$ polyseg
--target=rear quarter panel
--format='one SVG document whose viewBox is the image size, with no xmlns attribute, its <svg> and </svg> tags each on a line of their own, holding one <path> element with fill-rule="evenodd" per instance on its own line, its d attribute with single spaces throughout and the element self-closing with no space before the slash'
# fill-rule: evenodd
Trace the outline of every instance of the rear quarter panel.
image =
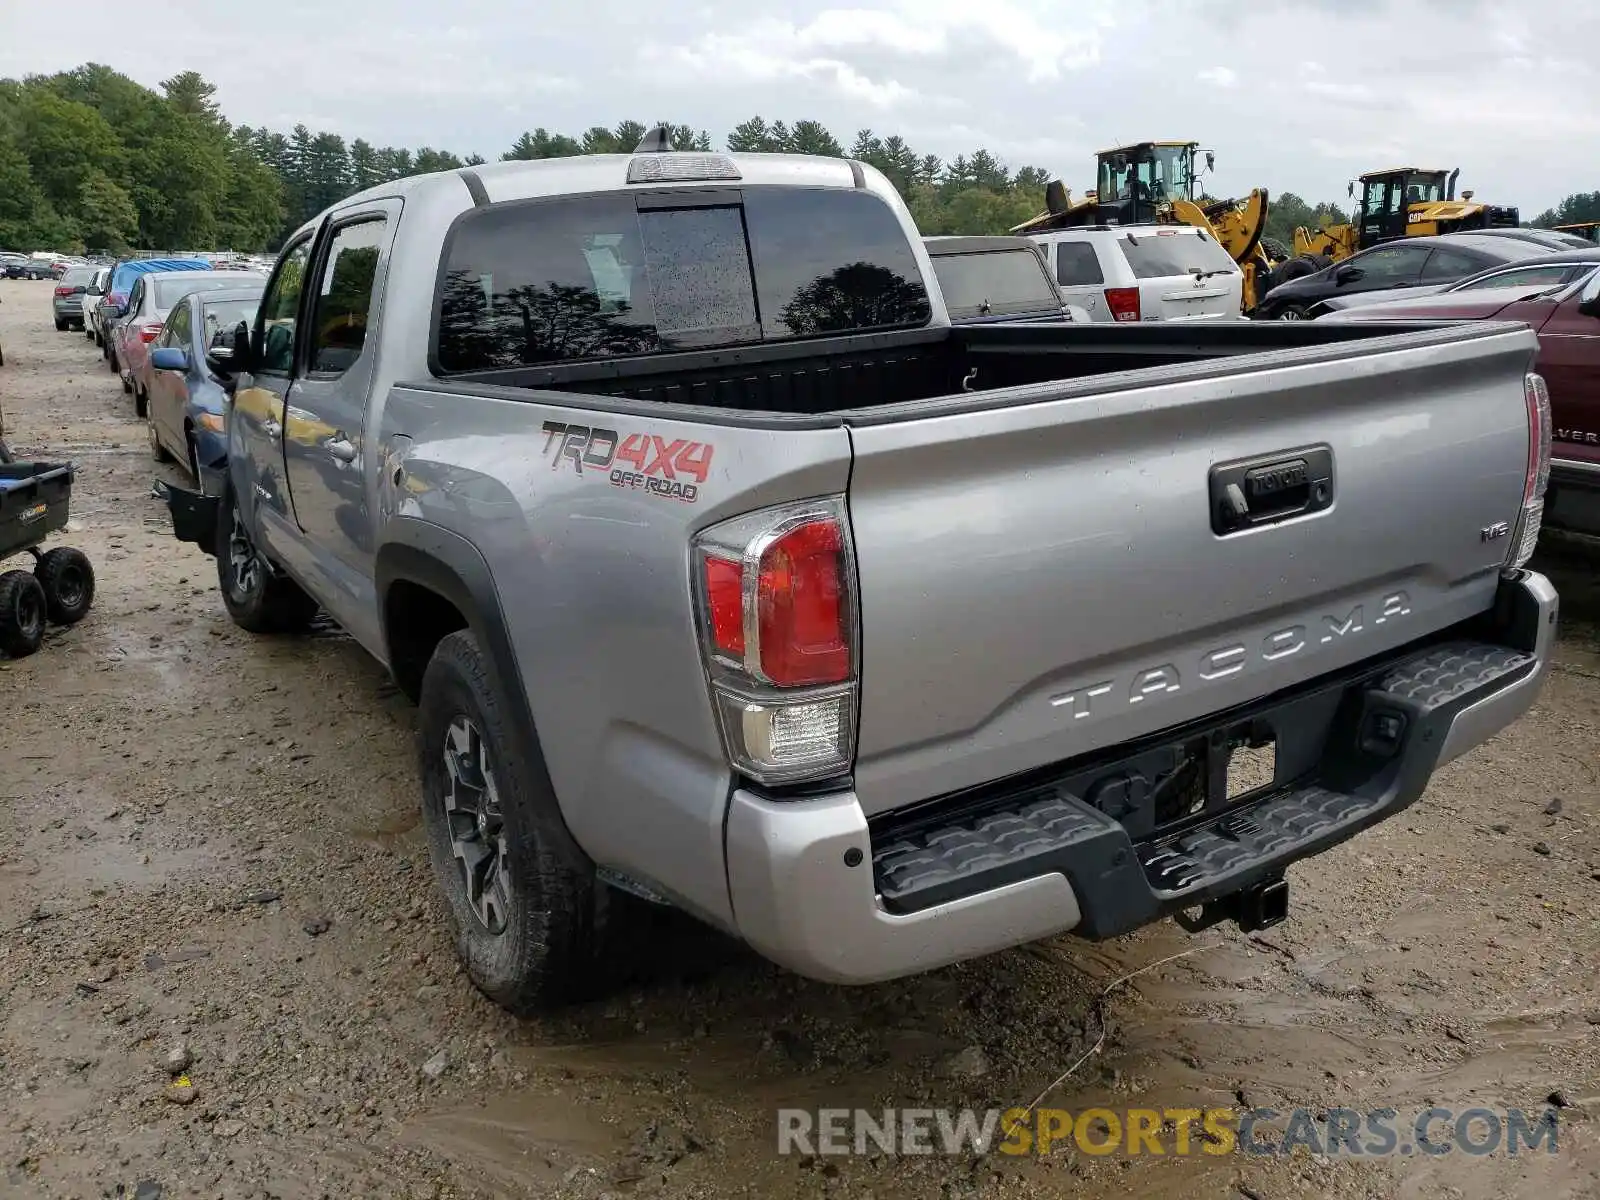
<svg viewBox="0 0 1600 1200">
<path fill-rule="evenodd" d="M 379 441 L 401 432 L 410 440 L 404 489 L 378 506 L 458 532 L 477 546 L 493 578 L 560 808 L 573 835 L 596 862 L 648 882 L 707 919 L 731 927 L 722 846 L 722 820 L 729 793 L 729 774 L 709 698 L 692 600 L 690 542 L 697 530 L 726 517 L 785 500 L 845 492 L 850 446 L 844 428 L 750 427 L 695 421 L 679 410 L 596 411 L 556 392 L 467 397 L 400 386 L 388 394 Z M 675 483 L 693 483 L 692 494 L 656 495 L 639 485 L 638 470 L 610 454 L 630 442 L 647 446 L 647 463 L 672 446 L 699 442 L 709 457 L 704 481 L 678 468 Z"/>
</svg>

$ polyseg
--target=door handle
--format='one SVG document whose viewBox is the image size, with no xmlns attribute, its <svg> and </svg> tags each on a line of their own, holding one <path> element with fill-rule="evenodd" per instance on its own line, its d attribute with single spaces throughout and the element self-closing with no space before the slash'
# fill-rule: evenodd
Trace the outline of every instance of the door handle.
<svg viewBox="0 0 1600 1200">
<path fill-rule="evenodd" d="M 283 427 L 281 423 L 275 419 L 271 418 L 267 418 L 263 423 L 262 430 L 265 436 L 269 439 L 275 441 L 279 439 L 282 433 Z"/>
<path fill-rule="evenodd" d="M 1215 535 L 1224 536 L 1322 510 L 1333 504 L 1333 464 L 1331 448 L 1319 445 L 1214 466 L 1210 473 L 1211 526 Z"/>
<path fill-rule="evenodd" d="M 346 463 L 350 463 L 354 461 L 357 455 L 356 447 L 341 433 L 327 440 L 324 444 L 330 455 L 337 460 Z"/>
</svg>

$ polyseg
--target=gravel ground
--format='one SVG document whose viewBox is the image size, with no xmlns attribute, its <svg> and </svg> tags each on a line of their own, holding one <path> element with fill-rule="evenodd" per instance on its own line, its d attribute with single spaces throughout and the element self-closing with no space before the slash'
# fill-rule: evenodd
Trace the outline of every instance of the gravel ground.
<svg viewBox="0 0 1600 1200">
<path fill-rule="evenodd" d="M 418 822 L 409 707 L 374 664 L 335 629 L 296 639 L 256 639 L 231 626 L 216 596 L 213 562 L 170 538 L 141 424 L 89 341 L 50 328 L 48 284 L 0 283 L 0 398 L 14 450 L 79 463 L 70 541 L 90 553 L 100 577 L 95 610 L 32 657 L 0 667 L 0 1195 L 79 1197 L 819 1196 L 896 1198 L 1061 1195 L 1180 1197 L 1594 1197 L 1600 1180 L 1600 559 L 1557 545 L 1540 553 L 1564 597 L 1564 636 L 1543 702 L 1513 729 L 1443 772 L 1414 810 L 1291 872 L 1291 919 L 1256 938 L 1226 928 L 1190 936 L 1168 923 L 1102 946 L 1061 939 L 894 985 L 847 991 L 800 981 L 683 922 L 664 917 L 641 944 L 639 981 L 609 1001 L 539 1022 L 509 1018 L 468 986 L 445 939 Z M 1468 1107 L 1565 1105 L 1557 1154 L 1347 1159 L 1093 1155 L 1067 1146 L 1048 1156 L 806 1158 L 775 1153 L 777 1107 L 1024 1105 L 1082 1057 L 1047 1106 Z M 1180 953 L 1113 992 L 1100 1008 L 1095 999 L 1117 977 Z"/>
</svg>

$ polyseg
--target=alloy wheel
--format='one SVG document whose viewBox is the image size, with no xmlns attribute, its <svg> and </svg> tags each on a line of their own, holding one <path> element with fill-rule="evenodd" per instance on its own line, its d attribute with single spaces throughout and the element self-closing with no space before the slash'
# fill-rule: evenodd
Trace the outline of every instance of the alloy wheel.
<svg viewBox="0 0 1600 1200">
<path fill-rule="evenodd" d="M 453 855 L 460 869 L 469 906 L 484 929 L 493 936 L 505 932 L 510 906 L 510 881 L 507 868 L 507 838 L 488 748 L 477 726 L 466 716 L 457 716 L 447 727 L 443 751 L 446 773 L 446 789 L 443 801 Z"/>
<path fill-rule="evenodd" d="M 235 507 L 232 516 L 232 521 L 228 545 L 229 562 L 237 593 L 242 596 L 251 596 L 257 589 L 260 581 L 261 563 L 239 513 Z"/>
</svg>

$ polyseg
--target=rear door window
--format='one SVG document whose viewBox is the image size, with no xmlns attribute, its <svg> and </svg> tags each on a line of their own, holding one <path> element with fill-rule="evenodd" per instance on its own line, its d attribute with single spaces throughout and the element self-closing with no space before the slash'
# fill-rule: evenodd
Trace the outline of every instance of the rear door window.
<svg viewBox="0 0 1600 1200">
<path fill-rule="evenodd" d="M 1098 286 L 1104 282 L 1104 276 L 1095 247 L 1087 242 L 1073 242 L 1063 241 L 1056 244 L 1056 281 L 1063 286 Z"/>
<path fill-rule="evenodd" d="M 1061 300 L 1044 271 L 1043 263 L 1033 250 L 1022 249 L 941 255 L 932 259 L 936 277 L 952 318 L 1045 311 L 1060 308 Z"/>
<path fill-rule="evenodd" d="M 1118 243 L 1135 277 L 1141 279 L 1164 278 L 1193 273 L 1233 272 L 1239 270 L 1230 255 L 1216 242 L 1199 231 L 1173 229 L 1125 235 Z"/>
<path fill-rule="evenodd" d="M 1500 271 L 1475 279 L 1467 280 L 1449 290 L 1454 291 L 1465 291 L 1541 285 L 1554 286 L 1565 283 L 1576 277 L 1577 271 L 1585 269 L 1565 265 L 1551 264 Z"/>
<path fill-rule="evenodd" d="M 1483 269 L 1486 264 L 1480 260 L 1456 250 L 1440 247 L 1434 249 L 1423 268 L 1421 279 L 1425 281 L 1446 281 L 1459 279 Z"/>
<path fill-rule="evenodd" d="M 443 373 L 577 361 L 923 324 L 930 318 L 927 294 L 907 239 L 889 206 L 867 193 L 824 190 L 749 188 L 684 193 L 681 202 L 659 192 L 641 204 L 633 193 L 492 206 L 466 216 L 450 236 L 437 304 L 437 361 Z"/>
</svg>

